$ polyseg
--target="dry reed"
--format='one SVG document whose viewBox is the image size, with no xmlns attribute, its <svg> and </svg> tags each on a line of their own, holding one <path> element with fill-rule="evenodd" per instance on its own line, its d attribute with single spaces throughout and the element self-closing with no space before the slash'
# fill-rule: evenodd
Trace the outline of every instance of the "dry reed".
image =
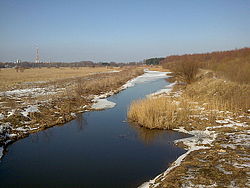
<svg viewBox="0 0 250 188">
<path fill-rule="evenodd" d="M 159 129 L 172 129 L 177 127 L 188 121 L 191 114 L 191 111 L 190 106 L 187 102 L 183 100 L 179 102 L 174 101 L 170 98 L 162 97 L 159 97 L 155 98 L 148 98 L 132 102 L 128 110 L 128 119 L 133 122 L 135 122 L 142 126 L 146 127 L 150 129 L 158 128 Z"/>
<path fill-rule="evenodd" d="M 187 98 L 187 97 L 191 98 L 191 100 L 195 101 L 199 101 L 204 103 L 208 103 L 208 108 L 210 109 L 214 109 L 227 111 L 247 111 L 250 107 L 250 85 L 248 84 L 239 84 L 235 82 L 227 81 L 220 79 L 210 78 L 206 78 L 187 86 L 184 93 L 184 97 Z"/>
</svg>

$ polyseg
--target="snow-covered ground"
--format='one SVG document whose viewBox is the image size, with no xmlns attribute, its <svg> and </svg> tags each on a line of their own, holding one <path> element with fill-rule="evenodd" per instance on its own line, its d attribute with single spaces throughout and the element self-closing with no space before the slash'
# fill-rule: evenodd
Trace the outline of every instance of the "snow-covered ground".
<svg viewBox="0 0 250 188">
<path fill-rule="evenodd" d="M 49 87 L 45 88 L 36 88 L 20 89 L 13 90 L 2 92 L 0 92 L 0 96 L 15 97 L 29 97 L 27 96 L 35 97 L 45 95 L 51 95 L 56 94 L 56 93 L 64 90 L 64 88 L 58 88 Z"/>
</svg>

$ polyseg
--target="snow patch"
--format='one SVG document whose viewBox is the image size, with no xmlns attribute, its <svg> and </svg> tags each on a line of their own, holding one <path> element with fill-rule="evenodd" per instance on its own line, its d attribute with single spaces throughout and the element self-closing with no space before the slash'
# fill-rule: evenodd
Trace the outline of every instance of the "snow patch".
<svg viewBox="0 0 250 188">
<path fill-rule="evenodd" d="M 106 99 L 96 99 L 93 101 L 97 102 L 93 104 L 92 107 L 94 109 L 104 109 L 113 108 L 116 104 L 116 103 L 109 101 Z"/>
<path fill-rule="evenodd" d="M 47 87 L 49 88 L 37 88 L 21 89 L 12 90 L 10 91 L 0 92 L 0 96 L 4 96 L 13 97 L 11 96 L 26 97 L 31 96 L 33 97 L 45 95 L 50 95 L 55 94 L 60 91 L 64 90 L 64 88 L 59 88 L 55 89 L 51 87 Z"/>
<path fill-rule="evenodd" d="M 226 120 L 216 120 L 216 123 L 221 124 L 227 124 L 229 122 Z"/>
<path fill-rule="evenodd" d="M 154 71 L 150 71 L 146 69 L 143 71 L 145 72 L 144 74 L 133 79 L 128 81 L 128 82 L 121 87 L 121 89 L 126 89 L 126 88 L 135 86 L 136 84 L 152 81 L 162 78 L 165 78 L 170 77 L 166 75 L 171 72 L 164 72 Z"/>
<path fill-rule="evenodd" d="M 148 182 L 143 183 L 139 188 L 149 188 L 150 186 L 155 187 L 159 186 L 157 182 L 156 184 L 156 180 L 160 177 L 163 181 L 162 177 L 163 178 L 173 169 L 180 165 L 181 163 L 185 158 L 185 157 L 193 151 L 203 149 L 207 149 L 210 147 L 200 145 L 212 145 L 212 143 L 215 139 L 217 135 L 214 131 L 210 131 L 207 129 L 204 131 L 197 130 L 189 131 L 185 130 L 184 127 L 180 127 L 179 129 L 174 129 L 175 131 L 182 132 L 184 133 L 193 135 L 193 137 L 191 137 L 180 139 L 175 141 L 175 143 L 181 142 L 188 147 L 188 151 L 182 155 L 164 172 Z"/>
<path fill-rule="evenodd" d="M 70 114 L 72 117 L 76 117 L 76 113 L 72 113 Z"/>
<path fill-rule="evenodd" d="M 12 109 L 12 110 L 8 112 L 7 117 L 8 117 L 14 114 L 16 110 L 14 109 Z"/>
<path fill-rule="evenodd" d="M 178 82 L 173 82 L 175 83 L 172 83 L 164 87 L 166 88 L 162 89 L 161 89 L 157 91 L 156 92 L 149 95 L 147 95 L 147 97 L 158 96 L 156 95 L 166 94 L 170 92 L 173 88 L 173 86 Z"/>
<path fill-rule="evenodd" d="M 38 108 L 38 105 L 31 105 L 25 109 L 23 110 L 25 111 L 20 112 L 23 116 L 28 117 L 29 112 L 40 112 Z"/>
<path fill-rule="evenodd" d="M 4 119 L 4 114 L 0 113 L 0 120 Z"/>
<path fill-rule="evenodd" d="M 113 70 L 111 71 L 106 72 L 108 73 L 117 73 L 122 71 L 120 70 Z"/>
</svg>

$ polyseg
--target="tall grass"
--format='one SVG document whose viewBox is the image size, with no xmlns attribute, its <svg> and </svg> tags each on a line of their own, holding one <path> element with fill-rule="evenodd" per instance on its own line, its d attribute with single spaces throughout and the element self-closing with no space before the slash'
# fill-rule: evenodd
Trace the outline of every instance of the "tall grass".
<svg viewBox="0 0 250 188">
<path fill-rule="evenodd" d="M 163 97 L 159 97 L 157 98 L 148 98 L 132 102 L 128 110 L 128 118 L 131 122 L 135 122 L 140 125 L 147 128 L 152 129 L 158 128 L 159 129 L 172 129 L 180 125 L 181 125 L 189 120 L 189 116 L 191 112 L 190 110 L 190 106 L 187 102 L 183 101 L 182 101 L 178 103 L 174 101 L 169 98 Z"/>
<path fill-rule="evenodd" d="M 247 111 L 250 107 L 250 85 L 248 84 L 239 84 L 235 82 L 222 80 L 223 79 L 206 78 L 187 86 L 184 93 L 184 97 L 186 98 L 190 98 L 195 101 L 203 101 L 204 103 L 208 103 L 208 106 L 210 106 L 210 109 L 226 110 L 233 111 Z"/>
</svg>

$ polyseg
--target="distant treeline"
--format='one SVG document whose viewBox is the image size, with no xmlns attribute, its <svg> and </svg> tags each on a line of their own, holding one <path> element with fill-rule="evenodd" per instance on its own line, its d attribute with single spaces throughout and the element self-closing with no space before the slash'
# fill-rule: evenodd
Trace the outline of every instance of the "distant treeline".
<svg viewBox="0 0 250 188">
<path fill-rule="evenodd" d="M 149 58 L 151 59 L 146 59 L 145 62 L 146 65 L 159 65 L 160 61 L 161 61 L 165 58 Z"/>
<path fill-rule="evenodd" d="M 175 69 L 182 70 L 180 69 L 190 70 L 189 72 L 193 71 L 197 66 L 200 68 L 209 69 L 214 71 L 220 75 L 233 81 L 236 81 L 242 83 L 250 83 L 250 48 L 244 48 L 240 49 L 226 51 L 222 51 L 207 53 L 195 54 L 191 54 L 179 55 L 169 56 L 162 60 L 160 64 L 165 68 L 171 69 Z"/>
<path fill-rule="evenodd" d="M 110 66 L 114 67 L 129 66 L 135 66 L 143 64 L 141 63 L 135 62 L 123 63 L 109 62 L 105 62 L 95 63 L 91 61 L 82 61 L 80 62 L 75 62 L 67 63 L 61 62 L 43 63 L 25 62 L 16 63 L 4 62 L 0 62 L 0 68 L 12 68 L 16 67 L 29 68 L 33 68 L 50 67 L 72 67 L 91 67 Z"/>
</svg>

